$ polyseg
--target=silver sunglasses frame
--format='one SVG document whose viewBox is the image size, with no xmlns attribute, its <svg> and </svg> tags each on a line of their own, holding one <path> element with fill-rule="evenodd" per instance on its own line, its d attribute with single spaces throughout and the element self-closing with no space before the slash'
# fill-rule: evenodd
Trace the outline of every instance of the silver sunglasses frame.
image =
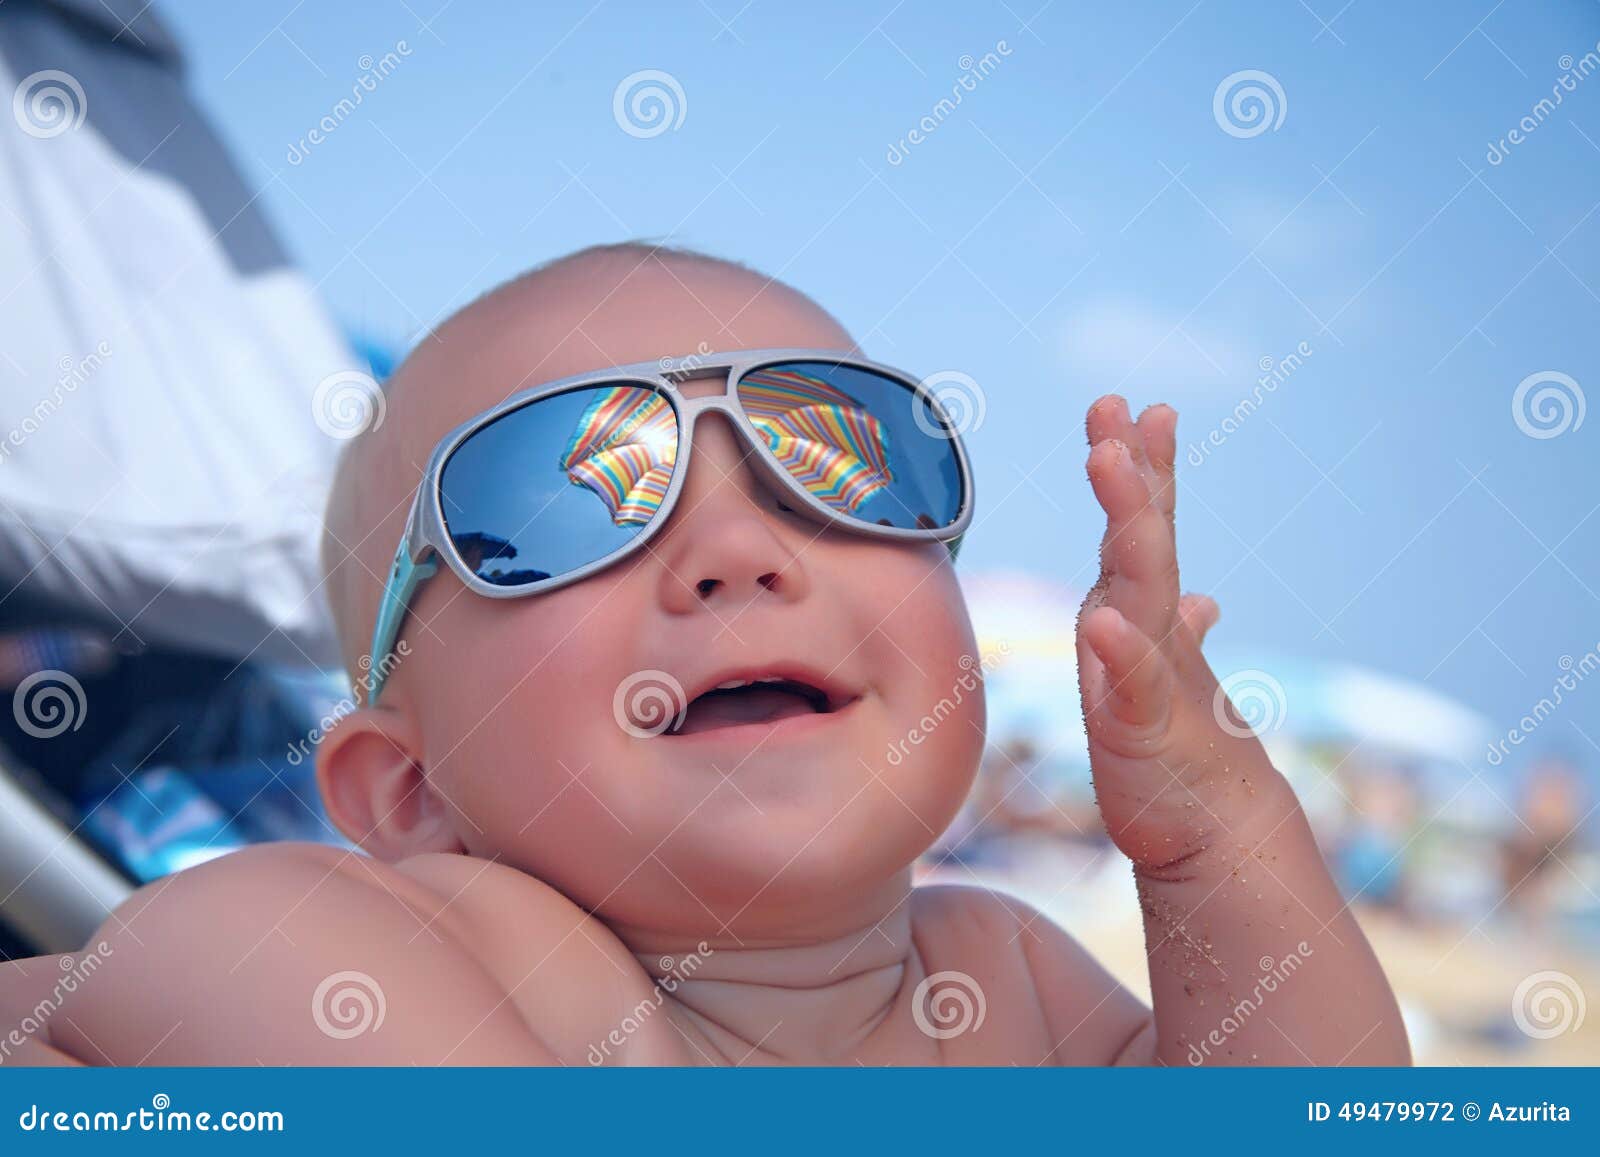
<svg viewBox="0 0 1600 1157">
<path fill-rule="evenodd" d="M 692 462 L 694 422 L 704 413 L 721 412 L 760 465 L 763 476 L 815 522 L 871 537 L 900 542 L 939 541 L 950 545 L 953 553 L 973 518 L 974 488 L 970 463 L 959 433 L 935 395 L 924 390 L 919 379 L 897 368 L 834 350 L 803 348 L 774 348 L 691 355 L 623 365 L 578 374 L 522 390 L 453 429 L 436 444 L 413 497 L 404 532 L 389 573 L 368 659 L 375 679 L 368 702 L 375 702 L 383 681 L 379 660 L 396 643 L 416 587 L 437 570 L 430 557 L 440 560 L 473 593 L 495 599 L 522 598 L 559 589 L 593 575 L 640 551 L 670 519 Z M 656 514 L 627 542 L 596 561 L 543 580 L 507 587 L 482 580 L 460 556 L 447 530 L 441 482 L 444 466 L 467 437 L 514 411 L 552 396 L 602 385 L 631 385 L 658 393 L 672 406 L 678 425 L 678 455 L 669 485 Z M 928 529 L 891 527 L 849 518 L 812 494 L 781 464 L 758 433 L 738 398 L 738 384 L 750 372 L 795 360 L 860 369 L 901 383 L 912 397 L 923 399 L 940 419 L 956 459 L 961 485 L 961 508 L 949 526 Z M 678 387 L 684 382 L 726 376 L 724 392 L 689 398 Z"/>
</svg>

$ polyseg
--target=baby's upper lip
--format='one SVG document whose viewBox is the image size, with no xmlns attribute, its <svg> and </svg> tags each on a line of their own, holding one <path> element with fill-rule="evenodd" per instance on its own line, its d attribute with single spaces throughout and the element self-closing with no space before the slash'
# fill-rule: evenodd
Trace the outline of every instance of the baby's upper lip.
<svg viewBox="0 0 1600 1157">
<path fill-rule="evenodd" d="M 685 687 L 685 707 L 706 693 L 735 682 L 759 683 L 763 681 L 800 683 L 815 689 L 825 697 L 825 710 L 829 712 L 838 710 L 858 698 L 860 691 L 830 671 L 824 671 L 801 661 L 780 660 L 771 662 L 744 663 L 716 669 Z"/>
</svg>

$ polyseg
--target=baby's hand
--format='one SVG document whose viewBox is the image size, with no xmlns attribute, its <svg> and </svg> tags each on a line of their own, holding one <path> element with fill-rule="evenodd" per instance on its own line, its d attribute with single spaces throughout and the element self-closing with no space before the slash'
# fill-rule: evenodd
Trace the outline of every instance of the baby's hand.
<svg viewBox="0 0 1600 1157">
<path fill-rule="evenodd" d="M 1108 832 L 1134 864 L 1145 928 L 1154 1010 L 1152 1026 L 1123 1051 L 1126 1058 L 1166 1064 L 1405 1064 L 1410 1054 L 1392 990 L 1321 858 L 1303 811 L 1253 733 L 1228 701 L 1201 653 L 1202 639 L 1219 614 L 1210 598 L 1180 595 L 1173 526 L 1176 413 L 1168 406 L 1151 407 L 1134 423 L 1122 398 L 1112 396 L 1088 410 L 1089 477 L 1108 519 L 1100 578 L 1085 601 L 1078 628 L 1080 681 L 1096 794 Z M 1272 1016 L 1253 1018 L 1217 1044 L 1222 1020 L 1257 973 L 1292 956 L 1300 972 L 1275 995 Z"/>
<path fill-rule="evenodd" d="M 1107 517 L 1100 578 L 1086 598 L 1078 623 L 1079 677 L 1096 794 L 1110 836 L 1143 872 L 1176 869 L 1265 801 L 1256 791 L 1276 787 L 1277 776 L 1260 744 L 1225 699 L 1200 649 L 1205 633 L 1220 615 L 1216 603 L 1206 596 L 1180 595 L 1174 532 L 1174 466 L 1176 411 L 1165 405 L 1149 407 L 1135 424 L 1122 397 L 1103 397 L 1087 411 L 1088 476 Z"/>
</svg>

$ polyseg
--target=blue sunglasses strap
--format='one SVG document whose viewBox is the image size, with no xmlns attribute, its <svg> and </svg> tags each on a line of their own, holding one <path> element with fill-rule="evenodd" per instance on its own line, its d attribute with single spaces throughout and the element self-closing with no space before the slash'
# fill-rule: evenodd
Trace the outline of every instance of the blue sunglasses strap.
<svg viewBox="0 0 1600 1157">
<path fill-rule="evenodd" d="M 366 676 L 371 680 L 366 705 L 375 706 L 390 664 L 385 661 L 398 636 L 412 599 L 422 583 L 436 573 L 439 563 L 432 551 L 423 561 L 413 561 L 408 552 L 406 542 L 402 543 L 396 554 L 379 607 L 368 661 L 370 665 Z"/>
</svg>

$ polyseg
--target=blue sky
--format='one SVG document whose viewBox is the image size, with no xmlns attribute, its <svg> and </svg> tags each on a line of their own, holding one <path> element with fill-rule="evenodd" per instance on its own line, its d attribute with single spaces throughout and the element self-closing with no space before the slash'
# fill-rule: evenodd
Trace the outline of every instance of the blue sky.
<svg viewBox="0 0 1600 1157">
<path fill-rule="evenodd" d="M 398 347 L 485 288 L 546 257 L 598 241 L 655 235 L 750 262 L 808 291 L 861 336 L 870 354 L 921 374 L 957 370 L 982 391 L 984 420 L 970 433 L 981 506 L 962 566 L 1023 569 L 1083 588 L 1093 578 L 1100 519 L 1082 475 L 1081 411 L 1103 390 L 1179 406 L 1183 441 L 1203 441 L 1253 391 L 1261 362 L 1311 350 L 1258 407 L 1181 475 L 1180 546 L 1186 584 L 1221 599 L 1224 646 L 1360 664 L 1425 682 L 1509 726 L 1552 688 L 1562 662 L 1600 646 L 1600 416 L 1550 438 L 1529 437 L 1513 418 L 1513 393 L 1530 374 L 1565 373 L 1573 402 L 1600 386 L 1600 74 L 1578 75 L 1585 53 L 1600 53 L 1600 5 L 1583 0 L 1516 5 L 1470 0 L 1423 14 L 1368 0 L 1176 5 L 747 3 L 523 5 L 418 0 L 243 8 L 167 0 L 163 10 L 190 49 L 192 80 L 283 233 L 344 324 Z M 645 139 L 621 130 L 612 100 L 621 79 L 646 68 L 668 72 L 682 90 L 682 124 Z M 1271 75 L 1276 128 L 1218 122 L 1213 99 L 1224 78 L 1247 69 Z M 1597 761 L 1599 687 L 1579 690 L 1541 741 Z M 386 52 L 399 64 L 294 165 L 287 155 Z M 995 61 L 946 116 L 934 110 L 985 52 Z M 1536 125 L 1491 165 L 1488 150 L 1531 114 Z M 936 127 L 892 162 L 889 153 L 927 115 Z M 1566 75 L 1560 106 L 1533 113 Z"/>
</svg>

